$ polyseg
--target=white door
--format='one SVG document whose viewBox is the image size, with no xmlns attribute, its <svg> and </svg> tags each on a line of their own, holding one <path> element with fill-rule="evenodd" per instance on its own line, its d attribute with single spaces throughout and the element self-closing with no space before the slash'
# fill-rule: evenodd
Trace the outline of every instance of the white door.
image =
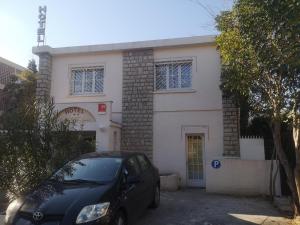
<svg viewBox="0 0 300 225">
<path fill-rule="evenodd" d="M 204 163 L 204 156 L 203 152 L 204 144 L 204 136 L 199 134 L 190 134 L 192 135 L 187 135 L 186 139 L 187 147 L 187 180 L 188 186 L 203 187 L 205 186 L 205 182 Z"/>
</svg>

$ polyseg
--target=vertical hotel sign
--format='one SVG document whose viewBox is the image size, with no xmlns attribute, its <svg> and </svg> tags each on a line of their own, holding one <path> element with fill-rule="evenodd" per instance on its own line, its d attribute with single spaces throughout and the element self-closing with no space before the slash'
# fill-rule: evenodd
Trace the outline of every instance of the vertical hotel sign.
<svg viewBox="0 0 300 225">
<path fill-rule="evenodd" d="M 46 44 L 45 43 L 45 33 L 46 21 L 46 17 L 47 7 L 45 6 L 39 6 L 39 17 L 38 15 L 39 22 L 39 26 L 37 30 L 37 38 L 38 46 Z"/>
</svg>

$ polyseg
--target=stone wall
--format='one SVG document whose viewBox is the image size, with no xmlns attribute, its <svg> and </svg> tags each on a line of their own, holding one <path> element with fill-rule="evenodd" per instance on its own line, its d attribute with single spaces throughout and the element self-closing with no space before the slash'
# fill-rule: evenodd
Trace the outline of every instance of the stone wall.
<svg viewBox="0 0 300 225">
<path fill-rule="evenodd" d="M 131 50 L 123 52 L 123 87 L 122 110 L 122 123 L 121 146 L 121 150 L 130 151 L 139 151 L 143 152 L 152 160 L 153 148 L 153 98 L 154 76 L 154 66 L 153 49 L 140 49 L 138 50 Z"/>
<path fill-rule="evenodd" d="M 42 98 L 47 97 L 47 99 L 50 95 L 51 81 L 51 74 L 52 60 L 52 56 L 48 53 L 43 53 L 39 54 L 39 75 L 37 81 L 37 83 L 36 94 L 38 98 Z"/>
<path fill-rule="evenodd" d="M 222 97 L 223 109 L 223 118 L 224 140 L 224 150 L 223 155 L 226 157 L 240 157 L 240 145 L 239 140 L 240 136 L 239 131 L 239 109 L 231 98 L 224 96 Z"/>
</svg>

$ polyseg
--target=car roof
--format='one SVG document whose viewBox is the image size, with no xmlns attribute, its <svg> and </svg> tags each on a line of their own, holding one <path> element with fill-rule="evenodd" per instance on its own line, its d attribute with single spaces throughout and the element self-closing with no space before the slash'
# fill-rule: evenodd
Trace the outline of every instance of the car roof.
<svg viewBox="0 0 300 225">
<path fill-rule="evenodd" d="M 77 158 L 77 160 L 81 159 L 98 158 L 117 158 L 126 159 L 132 156 L 141 155 L 141 154 L 144 155 L 144 154 L 140 152 L 126 151 L 102 151 L 100 152 L 93 152 L 85 154 L 82 155 Z"/>
</svg>

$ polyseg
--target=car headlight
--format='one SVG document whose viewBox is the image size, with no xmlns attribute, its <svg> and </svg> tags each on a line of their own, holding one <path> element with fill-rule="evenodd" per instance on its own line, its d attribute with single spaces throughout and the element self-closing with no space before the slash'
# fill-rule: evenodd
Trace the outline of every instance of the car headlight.
<svg viewBox="0 0 300 225">
<path fill-rule="evenodd" d="M 85 222 L 93 221 L 102 217 L 106 215 L 110 204 L 109 202 L 104 202 L 106 203 L 103 203 L 92 205 L 85 206 L 80 212 L 77 217 L 76 224 L 87 223 Z"/>
</svg>

